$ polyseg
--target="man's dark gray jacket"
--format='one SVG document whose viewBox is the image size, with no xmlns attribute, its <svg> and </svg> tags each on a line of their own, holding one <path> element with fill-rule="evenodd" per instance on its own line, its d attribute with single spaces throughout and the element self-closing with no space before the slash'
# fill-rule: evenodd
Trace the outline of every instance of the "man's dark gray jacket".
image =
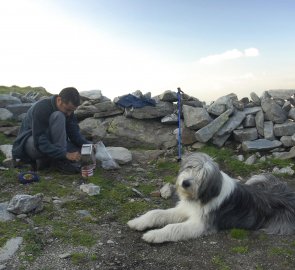
<svg viewBox="0 0 295 270">
<path fill-rule="evenodd" d="M 54 112 L 59 110 L 56 106 L 56 95 L 49 98 L 44 99 L 37 102 L 28 110 L 26 116 L 22 122 L 19 133 L 13 145 L 12 154 L 14 159 L 20 159 L 24 161 L 31 161 L 29 156 L 25 153 L 25 144 L 28 138 L 32 135 L 34 140 L 35 147 L 42 153 L 46 156 L 55 159 L 61 159 L 66 158 L 66 151 L 58 147 L 51 143 L 49 133 L 49 121 L 50 115 Z M 90 143 L 80 134 L 78 123 L 74 113 L 70 114 L 72 115 L 66 117 L 66 130 L 67 136 L 71 143 L 79 147 L 86 143 Z"/>
</svg>

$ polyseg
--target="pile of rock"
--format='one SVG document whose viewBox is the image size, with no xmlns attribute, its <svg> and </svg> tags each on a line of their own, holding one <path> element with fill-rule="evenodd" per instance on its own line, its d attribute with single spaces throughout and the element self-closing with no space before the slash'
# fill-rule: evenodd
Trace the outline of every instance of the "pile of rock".
<svg viewBox="0 0 295 270">
<path fill-rule="evenodd" d="M 260 98 L 253 91 L 250 95 L 251 99 L 245 98 L 238 100 L 237 95 L 233 93 L 219 98 L 211 104 L 207 105 L 196 98 L 183 94 L 181 98 L 181 127 L 182 141 L 183 145 L 191 145 L 197 142 L 205 143 L 210 142 L 220 147 L 229 142 L 233 141 L 241 143 L 243 151 L 261 151 L 275 149 L 289 149 L 295 145 L 295 101 L 294 96 L 295 90 L 271 90 L 265 91 Z M 102 141 L 107 145 L 129 147 L 138 147 L 152 149 L 168 149 L 177 145 L 178 119 L 177 93 L 169 90 L 158 96 L 152 98 L 155 102 L 155 106 L 133 107 L 135 106 L 122 107 L 117 104 L 124 96 L 116 98 L 112 101 L 103 95 L 100 90 L 80 92 L 82 103 L 75 112 L 82 132 L 85 136 L 93 141 Z M 41 97 L 32 93 L 22 97 L 14 95 L 0 95 L 0 120 L 12 119 L 21 120 L 29 107 Z M 151 99 L 151 93 L 143 95 L 139 90 L 131 94 L 138 99 Z"/>
</svg>

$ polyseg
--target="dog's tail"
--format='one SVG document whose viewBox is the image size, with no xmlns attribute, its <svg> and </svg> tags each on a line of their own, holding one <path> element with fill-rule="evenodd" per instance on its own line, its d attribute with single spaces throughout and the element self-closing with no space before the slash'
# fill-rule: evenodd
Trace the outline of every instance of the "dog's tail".
<svg viewBox="0 0 295 270">
<path fill-rule="evenodd" d="M 289 190 L 287 184 L 279 180 L 278 178 L 271 174 L 262 174 L 258 175 L 254 175 L 244 184 L 254 186 L 258 189 L 266 191 L 266 190 L 274 192 L 284 192 Z"/>
</svg>

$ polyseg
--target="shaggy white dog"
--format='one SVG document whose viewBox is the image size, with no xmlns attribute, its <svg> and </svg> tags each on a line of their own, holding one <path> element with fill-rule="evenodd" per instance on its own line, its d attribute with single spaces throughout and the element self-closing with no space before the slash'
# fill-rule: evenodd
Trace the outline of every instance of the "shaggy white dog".
<svg viewBox="0 0 295 270">
<path fill-rule="evenodd" d="M 163 228 L 147 231 L 142 238 L 146 241 L 152 243 L 160 243 L 168 241 L 177 241 L 196 238 L 202 235 L 233 228 L 238 228 L 250 230 L 256 230 L 261 229 L 270 234 L 291 234 L 295 232 L 295 192 L 289 189 L 285 183 L 281 182 L 272 175 L 257 175 L 252 177 L 244 184 L 240 183 L 223 172 L 219 170 L 218 166 L 208 155 L 200 153 L 192 153 L 183 158 L 180 171 L 176 183 L 177 190 L 180 200 L 175 208 L 164 210 L 159 209 L 150 211 L 143 215 L 128 222 L 128 226 L 133 229 L 140 231 L 157 227 Z"/>
</svg>

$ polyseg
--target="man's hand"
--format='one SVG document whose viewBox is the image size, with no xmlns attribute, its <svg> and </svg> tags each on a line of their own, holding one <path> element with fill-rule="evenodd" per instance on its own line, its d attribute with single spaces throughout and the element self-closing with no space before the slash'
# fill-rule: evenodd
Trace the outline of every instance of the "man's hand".
<svg viewBox="0 0 295 270">
<path fill-rule="evenodd" d="M 81 154 L 78 152 L 69 152 L 66 154 L 66 158 L 69 160 L 74 161 L 79 161 L 81 158 Z"/>
</svg>

